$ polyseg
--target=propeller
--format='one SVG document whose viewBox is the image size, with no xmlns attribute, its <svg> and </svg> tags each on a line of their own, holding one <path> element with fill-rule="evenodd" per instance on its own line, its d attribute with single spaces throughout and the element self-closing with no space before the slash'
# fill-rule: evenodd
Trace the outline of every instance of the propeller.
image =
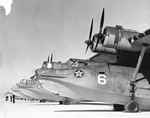
<svg viewBox="0 0 150 118">
<path fill-rule="evenodd" d="M 51 60 L 49 59 L 49 55 L 48 58 L 47 62 L 52 63 L 53 57 L 53 52 L 51 55 Z"/>
<path fill-rule="evenodd" d="M 102 40 L 104 38 L 104 34 L 102 33 L 103 29 L 104 21 L 104 9 L 105 11 L 104 7 L 102 13 L 100 23 L 99 33 L 94 35 L 93 37 L 94 39 L 97 38 L 97 40 L 95 48 L 97 48 L 98 45 L 100 40 Z M 92 18 L 90 31 L 89 35 L 89 39 L 84 42 L 88 45 L 87 46 L 85 53 L 86 53 L 90 45 L 93 45 L 93 41 L 91 39 L 93 27 L 93 20 Z"/>
<path fill-rule="evenodd" d="M 98 45 L 100 40 L 103 39 L 104 35 L 102 33 L 104 22 L 104 7 L 102 13 L 101 17 L 100 26 L 99 33 L 97 34 L 98 36 L 98 40 L 97 40 L 95 48 L 97 48 Z"/>
<path fill-rule="evenodd" d="M 89 39 L 84 42 L 88 45 L 87 46 L 85 53 L 86 53 L 90 45 L 92 45 L 92 39 L 91 41 L 93 27 L 93 18 L 92 18 L 90 30 L 89 37 Z"/>
</svg>

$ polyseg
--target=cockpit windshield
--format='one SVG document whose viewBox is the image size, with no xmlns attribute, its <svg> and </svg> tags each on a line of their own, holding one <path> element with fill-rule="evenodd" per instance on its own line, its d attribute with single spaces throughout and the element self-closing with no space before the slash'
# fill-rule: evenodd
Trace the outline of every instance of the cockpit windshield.
<svg viewBox="0 0 150 118">
<path fill-rule="evenodd" d="M 27 80 L 26 83 L 27 86 L 32 86 L 36 83 L 32 80 Z"/>
<path fill-rule="evenodd" d="M 24 83 L 25 84 L 26 83 L 26 79 L 22 79 L 20 82 L 20 83 Z"/>
<path fill-rule="evenodd" d="M 39 79 L 35 76 L 37 75 L 34 75 L 29 78 L 34 81 L 38 81 Z"/>
<path fill-rule="evenodd" d="M 85 60 L 76 59 L 70 58 L 66 63 L 71 66 L 74 67 L 84 66 L 88 64 L 87 63 Z"/>
<path fill-rule="evenodd" d="M 47 61 L 44 61 L 42 65 L 42 68 L 46 68 L 46 65 Z"/>
<path fill-rule="evenodd" d="M 19 85 L 19 84 L 17 84 L 12 88 L 17 89 Z"/>
</svg>

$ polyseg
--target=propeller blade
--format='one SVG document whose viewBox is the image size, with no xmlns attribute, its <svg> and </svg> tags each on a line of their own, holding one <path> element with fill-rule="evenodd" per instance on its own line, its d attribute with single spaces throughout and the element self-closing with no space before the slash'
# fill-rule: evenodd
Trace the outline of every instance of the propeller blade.
<svg viewBox="0 0 150 118">
<path fill-rule="evenodd" d="M 96 43 L 95 49 L 96 49 L 99 43 L 100 39 L 99 37 Z"/>
<path fill-rule="evenodd" d="M 85 52 L 85 54 L 86 54 L 89 47 L 89 46 L 88 44 Z"/>
<path fill-rule="evenodd" d="M 89 37 L 90 42 L 91 40 L 92 33 L 93 27 L 93 18 L 92 18 L 90 30 Z"/>
<path fill-rule="evenodd" d="M 47 62 L 51 62 L 49 60 L 49 55 L 48 58 Z"/>
<path fill-rule="evenodd" d="M 97 40 L 95 48 L 97 48 L 98 45 L 100 40 L 101 40 L 102 37 L 103 39 L 102 29 L 103 31 L 104 19 L 104 7 L 103 9 L 101 17 L 100 26 L 98 37 L 98 40 Z"/>
<path fill-rule="evenodd" d="M 51 61 L 50 61 L 52 64 L 53 56 L 53 52 L 51 55 Z"/>
<path fill-rule="evenodd" d="M 84 42 L 88 45 L 87 46 L 85 53 L 85 55 L 89 47 L 92 43 L 90 42 L 92 42 L 91 38 L 92 36 L 93 24 L 93 18 L 92 18 L 90 30 L 89 36 L 89 40 L 88 40 Z"/>
<path fill-rule="evenodd" d="M 99 33 L 103 33 L 102 32 L 104 21 L 104 7 L 102 13 L 101 17 L 100 26 Z"/>
</svg>

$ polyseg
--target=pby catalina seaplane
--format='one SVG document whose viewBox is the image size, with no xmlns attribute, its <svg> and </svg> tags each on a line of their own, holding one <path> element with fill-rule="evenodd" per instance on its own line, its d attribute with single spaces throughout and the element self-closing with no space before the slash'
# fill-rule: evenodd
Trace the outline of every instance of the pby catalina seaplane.
<svg viewBox="0 0 150 118">
<path fill-rule="evenodd" d="M 66 95 L 65 94 L 69 92 L 70 94 L 71 90 L 62 85 L 58 83 L 52 82 L 47 82 L 45 83 L 40 83 L 41 87 L 42 89 L 43 87 L 46 91 L 50 91 L 48 92 L 53 94 L 50 95 L 57 96 L 52 99 L 52 97 L 49 98 L 55 101 L 59 101 L 60 104 L 68 105 L 74 103 L 78 103 L 80 100 L 75 97 L 66 97 Z M 52 62 L 53 54 L 51 56 L 51 61 L 48 56 L 48 60 L 43 62 L 41 69 L 53 68 L 56 69 L 64 69 L 68 68 L 68 69 L 72 67 L 78 67 L 76 66 L 80 67 L 86 65 L 86 64 L 93 65 L 100 64 L 93 61 L 85 60 L 84 60 L 72 58 L 70 58 L 67 62 L 63 63 L 59 61 L 60 62 Z M 56 74 L 54 72 L 51 76 L 60 78 L 59 77 L 57 74 Z M 40 76 L 37 76 L 36 79 L 39 80 L 40 78 Z M 57 98 L 58 97 L 60 97 L 59 99 Z M 56 99 L 54 98 L 56 98 L 58 99 Z M 62 94 L 59 94 L 60 93 Z"/>
<path fill-rule="evenodd" d="M 14 99 L 17 98 L 15 99 L 26 100 L 32 100 L 32 98 L 20 92 L 21 90 L 19 88 L 19 84 L 17 84 L 13 87 L 12 87 L 9 93 L 10 98 Z M 15 98 L 13 98 L 13 95 L 15 95 Z M 7 96 L 9 95 L 4 95 Z"/>
<path fill-rule="evenodd" d="M 41 102 L 52 101 L 50 102 L 57 101 L 61 104 L 61 101 L 64 101 L 65 99 L 66 98 L 53 93 L 51 93 L 42 87 L 41 83 L 39 83 L 38 78 L 36 82 L 35 80 L 36 79 L 32 80 L 23 79 L 23 81 L 22 79 L 19 85 L 18 85 L 20 89 L 20 93 L 24 94 L 34 99 L 39 99 L 40 101 Z"/>
<path fill-rule="evenodd" d="M 60 96 L 62 94 L 68 98 L 72 98 L 81 100 L 85 100 L 105 102 L 113 104 L 115 110 L 125 110 L 129 112 L 137 112 L 140 110 L 150 110 L 150 72 L 149 74 L 150 66 L 149 62 L 150 58 L 150 29 L 146 30 L 144 33 L 140 33 L 133 30 L 124 29 L 122 26 L 118 26 L 114 27 L 106 26 L 102 34 L 104 19 L 104 8 L 103 10 L 100 25 L 100 29 L 98 34 L 95 34 L 91 40 L 93 25 L 93 19 L 92 19 L 90 31 L 89 40 L 85 41 L 87 45 L 86 51 L 90 47 L 93 52 L 102 53 L 104 56 L 109 54 L 113 56 L 117 54 L 116 62 L 111 63 L 105 61 L 95 65 L 90 64 L 89 66 L 87 62 L 84 66 L 65 66 L 58 68 L 53 68 L 53 63 L 48 62 L 50 66 L 47 68 L 41 68 L 36 70 L 36 75 L 40 80 L 43 86 L 48 88 L 48 84 L 49 85 L 53 86 L 51 83 L 61 84 L 62 90 L 60 86 L 61 91 L 57 91 Z M 52 88 L 49 87 L 49 91 L 54 91 L 54 87 Z"/>
</svg>

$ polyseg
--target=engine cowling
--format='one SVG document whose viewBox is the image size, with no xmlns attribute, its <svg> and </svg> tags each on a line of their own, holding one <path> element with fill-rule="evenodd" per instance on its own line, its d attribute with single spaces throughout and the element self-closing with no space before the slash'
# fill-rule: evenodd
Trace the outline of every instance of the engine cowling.
<svg viewBox="0 0 150 118">
<path fill-rule="evenodd" d="M 105 27 L 105 28 L 103 33 L 105 38 L 104 37 L 103 47 L 106 47 L 118 49 L 132 51 L 139 51 L 141 50 L 141 46 L 134 45 L 134 49 L 128 39 L 133 36 L 139 33 L 133 30 L 129 30 L 125 29 L 124 30 L 122 26 L 117 26 L 115 27 Z"/>
<path fill-rule="evenodd" d="M 112 48 L 104 47 L 101 40 L 99 41 L 98 46 L 97 44 L 98 38 L 97 34 L 95 35 L 94 35 L 92 40 L 91 51 L 97 53 L 106 53 L 113 54 L 117 54 L 117 53 L 116 49 Z M 96 45 L 97 45 L 97 46 L 96 46 Z"/>
<path fill-rule="evenodd" d="M 112 48 L 103 47 L 102 44 L 98 44 L 96 48 L 96 43 L 93 43 L 93 45 L 91 47 L 92 52 L 99 53 L 106 53 L 113 54 L 117 54 L 117 53 L 116 49 Z"/>
</svg>

